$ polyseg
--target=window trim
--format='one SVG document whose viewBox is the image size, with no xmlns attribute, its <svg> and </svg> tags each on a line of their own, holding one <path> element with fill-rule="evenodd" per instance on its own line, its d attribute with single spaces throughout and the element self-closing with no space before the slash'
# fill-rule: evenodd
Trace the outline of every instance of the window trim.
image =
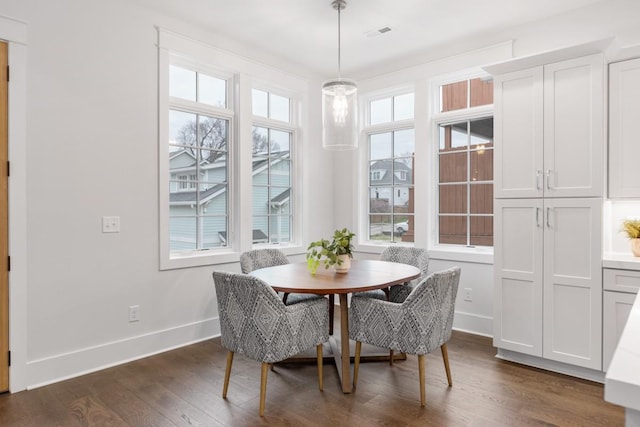
<svg viewBox="0 0 640 427">
<path fill-rule="evenodd" d="M 287 244 L 269 244 L 279 248 L 289 255 L 304 252 L 302 223 L 304 215 L 304 208 L 301 195 L 303 188 L 300 169 L 303 165 L 304 131 L 308 125 L 308 114 L 302 111 L 302 106 L 308 102 L 309 83 L 306 79 L 281 70 L 217 48 L 157 26 L 158 34 L 158 206 L 159 270 L 165 270 L 237 262 L 242 252 L 253 248 L 251 230 L 247 231 L 240 225 L 247 222 L 246 213 L 251 217 L 251 209 L 241 209 L 251 203 L 251 149 L 244 147 L 246 140 L 250 141 L 253 122 L 251 108 L 251 88 L 266 90 L 291 99 L 291 120 L 297 127 L 294 133 L 296 148 L 296 159 L 292 166 L 292 187 L 298 188 L 292 202 L 295 213 L 299 216 L 292 225 L 292 233 L 295 240 Z M 227 247 L 188 252 L 183 254 L 171 254 L 169 250 L 168 215 L 168 152 L 166 148 L 169 132 L 168 112 L 170 107 L 169 86 L 169 63 L 181 66 L 195 66 L 196 70 L 217 77 L 225 76 L 228 80 L 227 108 L 233 111 L 233 122 L 230 126 L 228 153 L 231 160 L 229 164 L 229 220 L 228 233 L 230 241 Z M 228 110 L 204 104 L 197 112 L 202 112 L 206 107 L 211 114 L 219 115 Z M 172 99 L 175 103 L 188 110 L 190 101 Z M 275 121 L 270 126 L 280 129 L 285 122 Z M 210 64 L 225 64 L 222 70 Z"/>
<path fill-rule="evenodd" d="M 462 261 L 485 263 L 493 263 L 493 246 L 467 246 L 451 244 L 442 244 L 438 242 L 439 226 L 439 202 L 438 198 L 439 178 L 438 174 L 439 126 L 443 124 L 493 117 L 495 111 L 494 104 L 473 107 L 445 112 L 440 112 L 440 86 L 459 81 L 491 76 L 483 71 L 465 71 L 449 74 L 441 78 L 432 79 L 430 85 L 431 98 L 429 102 L 431 110 L 431 116 L 429 122 L 431 141 L 428 154 L 431 158 L 430 164 L 432 165 L 430 173 L 431 184 L 429 190 L 429 205 L 434 207 L 428 211 L 428 229 L 427 242 L 430 254 L 441 258 Z"/>
</svg>

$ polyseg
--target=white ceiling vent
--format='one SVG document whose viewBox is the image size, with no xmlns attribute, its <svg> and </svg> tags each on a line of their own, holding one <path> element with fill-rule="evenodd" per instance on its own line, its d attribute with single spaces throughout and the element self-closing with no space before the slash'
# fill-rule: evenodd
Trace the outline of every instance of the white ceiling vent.
<svg viewBox="0 0 640 427">
<path fill-rule="evenodd" d="M 391 28 L 389 27 L 383 27 L 383 28 L 372 30 L 365 32 L 365 36 L 370 38 L 373 37 L 378 36 L 380 35 L 391 31 Z"/>
</svg>

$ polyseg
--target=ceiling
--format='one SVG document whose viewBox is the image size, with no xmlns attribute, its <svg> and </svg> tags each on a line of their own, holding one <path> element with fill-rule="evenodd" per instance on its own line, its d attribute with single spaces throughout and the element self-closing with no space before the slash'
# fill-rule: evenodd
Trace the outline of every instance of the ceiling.
<svg viewBox="0 0 640 427">
<path fill-rule="evenodd" d="M 473 42 L 484 43 L 517 26 L 602 1 L 600 0 L 347 0 L 347 7 L 341 13 L 342 76 L 349 77 L 349 73 L 366 74 L 366 69 L 396 62 L 410 63 L 407 58 L 429 58 L 429 54 L 444 56 L 482 46 L 474 46 Z M 338 59 L 338 15 L 329 0 L 132 0 L 140 5 L 181 20 L 185 20 L 219 36 L 250 47 L 256 51 L 284 58 L 326 77 L 336 77 Z M 392 30 L 383 34 L 376 31 L 387 26 Z"/>
</svg>

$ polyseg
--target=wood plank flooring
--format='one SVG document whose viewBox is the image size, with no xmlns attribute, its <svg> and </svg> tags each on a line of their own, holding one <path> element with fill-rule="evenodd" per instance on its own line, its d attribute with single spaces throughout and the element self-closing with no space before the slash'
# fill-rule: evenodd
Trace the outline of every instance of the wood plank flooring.
<svg viewBox="0 0 640 427">
<path fill-rule="evenodd" d="M 258 417 L 260 373 L 260 364 L 235 355 L 227 400 L 221 398 L 226 356 L 218 338 L 41 388 L 17 393 L 0 395 L 0 426 L 11 426 L 334 426 L 606 426 L 624 426 L 624 410 L 603 401 L 603 385 L 498 360 L 489 338 L 455 332 L 448 346 L 454 387 L 448 388 L 442 359 L 439 350 L 427 356 L 427 406 L 420 408 L 417 357 L 409 355 L 406 361 L 397 361 L 392 368 L 386 361 L 361 364 L 357 389 L 351 394 L 342 394 L 334 364 L 327 359 L 324 368 L 324 392 L 318 391 L 316 369 L 314 363 L 289 363 L 277 365 L 268 378 L 265 418 Z"/>
</svg>

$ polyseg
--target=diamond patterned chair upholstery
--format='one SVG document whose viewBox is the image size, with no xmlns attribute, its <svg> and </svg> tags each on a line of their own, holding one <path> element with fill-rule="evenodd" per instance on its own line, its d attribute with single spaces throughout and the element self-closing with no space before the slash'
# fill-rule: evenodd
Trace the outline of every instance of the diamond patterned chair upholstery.
<svg viewBox="0 0 640 427">
<path fill-rule="evenodd" d="M 216 291 L 221 331 L 221 343 L 228 351 L 222 398 L 226 398 L 234 354 L 239 353 L 248 358 L 262 363 L 260 399 L 260 416 L 264 416 L 264 411 L 268 368 L 270 364 L 281 361 L 315 346 L 317 350 L 318 378 L 320 391 L 323 387 L 322 378 L 322 343 L 328 341 L 328 299 L 318 298 L 286 306 L 278 297 L 274 290 L 260 279 L 243 274 L 213 271 L 213 278 Z"/>
<path fill-rule="evenodd" d="M 425 249 L 412 247 L 392 246 L 388 246 L 381 252 L 380 259 L 383 261 L 396 262 L 415 266 L 421 270 L 421 276 L 407 284 L 396 285 L 391 287 L 389 291 L 389 296 L 388 300 L 393 302 L 403 302 L 410 293 L 414 286 L 427 276 L 429 260 L 428 252 Z M 375 290 L 371 291 L 366 291 L 360 294 L 383 300 L 387 300 L 385 292 L 381 290 Z"/>
<path fill-rule="evenodd" d="M 452 383 L 446 344 L 450 339 L 454 314 L 455 302 L 460 276 L 460 267 L 455 267 L 431 274 L 422 280 L 401 304 L 356 294 L 352 297 L 349 312 L 349 335 L 356 343 L 354 374 L 354 387 L 356 386 L 359 367 L 361 347 L 362 342 L 405 353 L 418 355 L 421 405 L 425 406 L 425 382 L 424 377 L 425 355 L 440 347 L 444 361 L 449 387 Z"/>
<path fill-rule="evenodd" d="M 240 264 L 242 273 L 247 274 L 255 270 L 267 267 L 289 264 L 289 259 L 281 250 L 273 248 L 266 248 L 264 249 L 256 249 L 242 253 L 240 257 Z M 283 297 L 283 301 L 287 306 L 295 303 L 323 297 L 312 294 L 290 293 L 285 293 Z M 333 332 L 334 298 L 332 294 L 329 299 L 330 304 L 329 313 L 329 320 L 330 334 L 334 333 Z"/>
</svg>

